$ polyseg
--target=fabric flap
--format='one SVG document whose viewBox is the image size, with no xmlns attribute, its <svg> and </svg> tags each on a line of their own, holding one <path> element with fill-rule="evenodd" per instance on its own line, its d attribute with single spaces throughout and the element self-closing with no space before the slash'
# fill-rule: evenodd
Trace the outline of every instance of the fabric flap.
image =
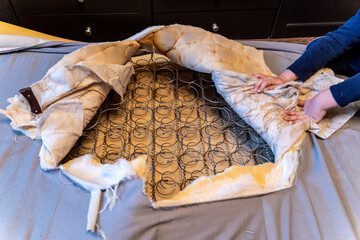
<svg viewBox="0 0 360 240">
<path fill-rule="evenodd" d="M 11 121 L 11 126 L 14 130 L 19 131 L 29 137 L 33 139 L 39 139 L 40 136 L 37 130 L 36 121 L 36 116 L 30 111 L 30 106 L 25 98 L 21 95 L 15 95 L 15 96 L 6 100 L 11 104 L 6 107 L 6 110 L 0 109 L 0 113 L 6 115 Z"/>
<path fill-rule="evenodd" d="M 140 42 L 152 45 L 159 51 L 176 63 L 188 68 L 201 72 L 210 73 L 213 71 L 222 69 L 235 71 L 249 74 L 258 72 L 269 75 L 274 75 L 264 62 L 263 51 L 253 48 L 255 47 L 245 46 L 235 41 L 226 38 L 220 35 L 209 32 L 197 27 L 175 24 L 174 25 L 166 26 L 141 39 Z"/>
<path fill-rule="evenodd" d="M 86 66 L 90 69 L 103 81 L 108 84 L 109 84 L 122 98 L 125 93 L 128 84 L 131 78 L 135 71 L 133 65 L 129 62 L 124 65 L 112 64 L 101 64 L 94 65 L 88 64 L 84 64 L 84 66 Z"/>
<path fill-rule="evenodd" d="M 130 162 L 124 159 L 120 159 L 110 164 L 101 164 L 94 156 L 87 154 L 80 157 L 73 159 L 66 163 L 60 166 L 61 171 L 64 174 L 77 184 L 91 193 L 91 195 L 87 219 L 87 231 L 94 232 L 97 220 L 101 198 L 101 190 L 110 191 L 112 186 L 118 184 L 122 181 L 130 178 L 136 176 L 136 171 Z M 107 194 L 107 202 L 105 203 L 105 207 L 109 204 L 115 205 L 115 203 L 118 198 L 116 188 L 112 192 L 112 194 Z M 135 162 L 142 161 L 148 157 L 144 155 L 134 160 Z"/>
<path fill-rule="evenodd" d="M 83 108 L 81 100 L 75 99 L 70 100 L 65 100 L 54 103 L 49 108 L 41 117 L 38 121 L 38 130 L 41 136 L 43 143 L 43 150 L 50 152 L 44 157 L 40 157 L 41 161 L 40 162 L 41 167 L 46 170 L 56 167 L 58 164 L 66 155 L 71 149 L 82 133 L 83 127 Z"/>
<path fill-rule="evenodd" d="M 338 107 L 328 110 L 325 116 L 319 123 L 311 122 L 311 126 L 309 127 L 309 131 L 324 139 L 329 137 L 336 131 L 344 125 L 356 112 L 360 107 L 359 101 L 351 103 L 344 107 Z M 299 88 L 300 94 L 299 99 L 303 100 L 307 100 L 313 97 L 318 93 L 329 88 L 332 85 L 338 84 L 344 80 L 335 76 L 334 72 L 330 69 L 326 68 L 320 70 L 303 84 Z"/>
<path fill-rule="evenodd" d="M 91 191 L 98 189 L 103 190 L 113 185 L 117 184 L 121 181 L 132 176 L 136 176 L 137 173 L 131 163 L 124 159 L 119 159 L 111 163 L 105 164 L 100 163 L 97 158 L 89 154 L 87 154 L 80 157 L 71 160 L 66 163 L 61 165 L 60 168 L 64 174 L 70 177 L 74 181 L 80 185 L 86 190 Z M 140 159 L 146 159 L 146 155 L 138 157 Z M 136 159 L 132 161 L 137 161 Z"/>
</svg>

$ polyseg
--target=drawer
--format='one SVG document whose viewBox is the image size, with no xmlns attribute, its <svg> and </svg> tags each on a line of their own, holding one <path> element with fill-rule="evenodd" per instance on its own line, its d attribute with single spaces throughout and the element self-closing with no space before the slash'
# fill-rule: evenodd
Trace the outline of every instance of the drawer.
<svg viewBox="0 0 360 240">
<path fill-rule="evenodd" d="M 277 9 L 279 2 L 279 0 L 243 0 L 239 1 L 227 0 L 182 0 L 181 3 L 176 0 L 153 0 L 153 9 L 154 13 L 177 12 L 183 12 L 206 11 L 215 11 L 232 10 L 259 9 Z"/>
<path fill-rule="evenodd" d="M 34 1 L 26 0 L 12 0 L 15 9 L 18 15 L 29 15 L 62 14 L 94 13 L 120 13 L 143 12 L 151 12 L 151 2 L 149 1 L 133 0 L 129 1 L 123 0 L 38 0 Z"/>
<path fill-rule="evenodd" d="M 158 13 L 154 14 L 154 25 L 171 24 L 176 23 L 197 26 L 205 29 L 209 31 L 213 31 L 213 24 L 218 25 L 218 33 L 229 38 L 236 39 L 262 38 L 266 38 L 270 36 L 271 29 L 275 18 L 276 10 L 243 10 L 241 11 L 230 11 L 208 12 L 193 12 L 171 13 Z"/>
<path fill-rule="evenodd" d="M 0 21 L 5 21 L 3 22 L 11 23 L 17 25 L 19 24 L 17 19 L 16 14 L 13 9 L 11 5 L 8 1 L 0 0 Z"/>
<path fill-rule="evenodd" d="M 122 40 L 140 31 L 151 23 L 151 14 L 128 13 L 130 14 L 100 14 L 78 15 L 46 15 L 24 16 L 20 17 L 20 22 L 22 26 L 45 33 L 61 37 L 75 40 L 92 42 L 96 41 L 111 41 Z M 85 32 L 88 27 L 91 28 L 91 35 L 87 36 Z"/>
<path fill-rule="evenodd" d="M 360 1 L 356 0 L 328 0 L 326 5 L 322 1 L 304 0 L 283 0 L 280 5 L 276 22 L 271 37 L 278 38 L 290 37 L 321 36 L 326 34 L 327 32 L 335 30 L 342 25 L 360 9 Z"/>
</svg>

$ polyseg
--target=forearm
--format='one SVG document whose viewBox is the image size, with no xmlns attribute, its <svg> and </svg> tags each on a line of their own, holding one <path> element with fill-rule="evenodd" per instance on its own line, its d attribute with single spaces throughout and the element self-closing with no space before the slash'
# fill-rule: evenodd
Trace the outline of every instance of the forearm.
<svg viewBox="0 0 360 240">
<path fill-rule="evenodd" d="M 256 83 L 254 87 L 254 91 L 258 93 L 262 92 L 264 89 L 269 90 L 273 89 L 290 81 L 296 80 L 297 76 L 290 70 L 286 70 L 278 76 L 268 76 L 258 73 L 252 75 L 259 79 Z"/>
<path fill-rule="evenodd" d="M 301 81 L 306 81 L 310 77 L 318 70 L 342 54 L 347 50 L 353 48 L 356 44 L 360 42 L 360 11 L 342 26 L 335 31 L 330 32 L 323 37 L 319 38 L 309 45 L 303 55 L 287 68 L 294 72 L 298 76 Z"/>
<path fill-rule="evenodd" d="M 352 77 L 338 84 L 334 85 L 330 87 L 330 90 L 335 100 L 339 106 L 343 107 L 350 103 L 355 101 L 360 100 L 360 72 Z"/>
<path fill-rule="evenodd" d="M 319 99 L 316 99 L 318 104 L 321 109 L 325 111 L 332 108 L 339 106 L 336 101 L 331 92 L 330 89 L 327 89 L 317 94 L 314 98 L 316 97 Z"/>
</svg>

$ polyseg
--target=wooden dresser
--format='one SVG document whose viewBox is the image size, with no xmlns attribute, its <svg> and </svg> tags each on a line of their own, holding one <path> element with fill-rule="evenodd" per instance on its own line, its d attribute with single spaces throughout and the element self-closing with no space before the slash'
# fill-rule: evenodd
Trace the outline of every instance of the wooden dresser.
<svg viewBox="0 0 360 240">
<path fill-rule="evenodd" d="M 185 0 L 181 1 L 173 0 L 153 0 L 154 24 L 164 24 L 179 23 L 192 25 L 201 27 L 207 30 L 216 32 L 227 37 L 236 39 L 253 38 L 266 38 L 270 35 L 277 11 L 279 0 L 243 0 L 239 1 L 227 0 Z"/>
<path fill-rule="evenodd" d="M 356 14 L 360 7 L 360 0 L 281 0 L 279 7 L 278 15 L 271 35 L 272 38 L 312 36 L 318 36 L 323 35 L 330 31 L 334 30 L 345 23 L 349 18 Z"/>
<path fill-rule="evenodd" d="M 335 29 L 356 13 L 360 6 L 359 0 L 224 0 L 91 0 L 0 0 L 0 20 L 56 36 L 82 41 L 110 41 L 124 39 L 149 26 L 156 25 L 164 25 L 176 23 L 198 26 L 210 31 L 216 32 L 229 38 L 242 39 L 319 36 Z"/>
<path fill-rule="evenodd" d="M 126 1 L 118 0 L 19 0 L 12 0 L 12 3 L 19 20 L 20 25 L 28 28 L 61 37 L 82 41 L 103 41 L 120 40 L 128 37 L 150 25 L 152 21 L 151 16 L 151 1 L 135 0 Z"/>
</svg>

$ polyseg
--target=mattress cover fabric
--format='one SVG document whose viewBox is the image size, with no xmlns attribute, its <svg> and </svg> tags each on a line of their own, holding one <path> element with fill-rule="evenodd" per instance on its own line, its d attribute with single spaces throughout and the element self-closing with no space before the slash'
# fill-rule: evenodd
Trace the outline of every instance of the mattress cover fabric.
<svg viewBox="0 0 360 240">
<path fill-rule="evenodd" d="M 271 239 L 286 238 L 302 232 L 302 237 L 335 239 L 334 236 L 352 240 L 358 237 L 359 216 L 355 213 L 359 211 L 358 186 L 354 185 L 359 179 L 353 170 L 360 169 L 352 157 L 355 153 L 358 142 L 356 135 L 356 117 L 327 141 L 308 136 L 301 158 L 297 186 L 291 189 L 260 197 L 197 205 L 186 208 L 178 208 L 171 211 L 152 210 L 148 199 L 141 194 L 141 182 L 135 181 L 123 185 L 123 198 L 115 208 L 115 213 L 104 212 L 101 216 L 101 222 L 110 239 L 118 234 L 121 228 L 124 238 L 161 238 L 174 231 L 176 238 L 206 238 L 206 236 L 214 236 L 265 237 Z M 88 195 L 77 188 L 73 189 L 59 182 L 57 173 L 45 173 L 38 170 L 37 153 L 40 147 L 39 142 L 30 141 L 22 135 L 18 135 L 8 127 L 8 120 L 2 117 L 1 130 L 3 134 L 0 169 L 1 192 L 8 197 L 2 199 L 0 221 L 4 223 L 0 231 L 13 239 L 28 239 L 41 237 L 55 239 L 59 238 L 77 239 L 94 238 L 84 234 L 83 227 L 75 228 L 81 223 L 85 225 L 84 214 L 87 210 Z M 16 93 L 18 89 L 42 77 L 47 69 L 61 58 L 55 53 L 24 52 L 1 56 L 1 67 L 7 75 L 1 82 L 9 87 L 2 92 L 2 109 L 9 92 Z M 209 221 L 211 225 L 219 227 L 205 230 L 201 221 L 209 218 L 209 212 L 222 217 L 229 226 L 236 224 L 235 228 L 225 227 L 222 232 L 219 228 L 225 224 L 218 225 L 217 221 Z M 268 51 L 270 57 L 273 53 L 279 62 L 292 61 L 288 59 L 289 53 L 282 51 L 280 60 L 278 51 Z M 190 218 L 195 218 L 193 230 L 188 232 L 180 230 L 188 226 Z M 309 227 L 310 231 L 300 231 L 303 226 L 293 225 L 300 220 L 306 220 L 304 226 Z M 283 227 L 283 221 L 276 220 L 282 216 L 292 219 L 287 227 Z M 342 146 L 341 141 L 350 136 L 354 145 Z M 342 226 L 341 230 L 327 227 L 340 220 Z M 34 68 L 28 64 L 29 59 L 35 59 L 34 64 L 41 62 L 40 67 Z M 237 222 L 239 212 L 234 213 L 233 207 L 242 212 L 243 221 Z M 26 198 L 35 200 L 41 199 L 36 206 L 30 205 L 34 201 L 22 202 Z M 197 209 L 201 212 L 206 212 L 203 217 L 190 213 Z M 22 66 L 22 72 L 8 70 L 15 66 Z M 148 219 L 147 223 L 140 224 L 140 218 Z M 66 220 L 69 212 L 73 215 L 70 220 Z M 10 191 L 16 186 L 21 191 Z M 327 198 L 335 199 L 328 205 Z M 128 212 L 124 216 L 120 216 L 121 211 Z M 22 211 L 13 211 L 20 206 Z M 311 209 L 308 214 L 302 209 Z M 345 157 L 336 159 L 340 154 Z M 320 222 L 327 216 L 326 222 Z M 319 176 L 324 181 L 317 181 Z M 340 147 L 334 149 L 333 144 Z M 260 224 L 267 227 L 259 228 Z M 297 206 L 303 206 L 301 211 Z M 114 219 L 114 214 L 120 219 Z M 15 223 L 22 222 L 21 226 Z M 258 206 L 264 206 L 260 210 Z M 62 212 L 66 208 L 67 213 Z M 330 211 L 332 216 L 328 217 Z M 128 225 L 135 222 L 133 226 Z M 175 224 L 170 224 L 173 220 Z"/>
<path fill-rule="evenodd" d="M 344 124 L 357 111 L 357 104 L 352 104 L 327 118 L 327 125 L 321 123 L 314 128 L 309 120 L 293 125 L 283 120 L 282 115 L 283 110 L 295 108 L 298 98 L 309 99 L 324 88 L 341 81 L 325 71 L 320 72 L 307 82 L 307 86 L 301 87 L 297 81 L 257 95 L 252 91 L 257 79 L 249 74 L 260 72 L 267 75 L 273 74 L 264 61 L 263 52 L 252 47 L 246 46 L 217 34 L 210 33 L 200 28 L 176 24 L 163 27 L 154 27 L 147 29 L 134 38 L 140 43 L 151 45 L 175 62 L 185 67 L 202 72 L 211 73 L 218 91 L 235 111 L 262 136 L 270 146 L 275 155 L 275 164 L 265 164 L 261 166 L 233 166 L 214 176 L 202 176 L 171 199 L 154 202 L 155 207 L 175 206 L 238 197 L 252 196 L 280 190 L 292 186 L 295 178 L 298 161 L 306 130 L 316 129 L 318 133 L 328 133 L 321 136 L 326 138 Z M 45 170 L 54 169 L 71 149 L 81 135 L 82 131 L 93 117 L 108 93 L 111 87 L 122 97 L 134 71 L 132 64 L 128 61 L 140 46 L 135 40 L 117 42 L 94 44 L 82 48 L 66 56 L 49 70 L 41 80 L 30 86 L 43 112 L 34 117 L 26 100 L 19 95 L 9 99 L 10 104 L 3 113 L 11 119 L 13 128 L 21 131 L 33 138 L 41 138 L 43 143 L 39 154 L 41 168 Z M 89 163 L 88 169 L 93 169 L 92 162 L 78 158 L 66 164 L 76 164 L 76 161 Z M 86 190 L 93 191 L 94 187 L 87 188 L 81 184 Z M 84 179 L 80 167 L 79 178 Z M 146 162 L 144 157 L 142 164 L 144 169 Z"/>
</svg>

